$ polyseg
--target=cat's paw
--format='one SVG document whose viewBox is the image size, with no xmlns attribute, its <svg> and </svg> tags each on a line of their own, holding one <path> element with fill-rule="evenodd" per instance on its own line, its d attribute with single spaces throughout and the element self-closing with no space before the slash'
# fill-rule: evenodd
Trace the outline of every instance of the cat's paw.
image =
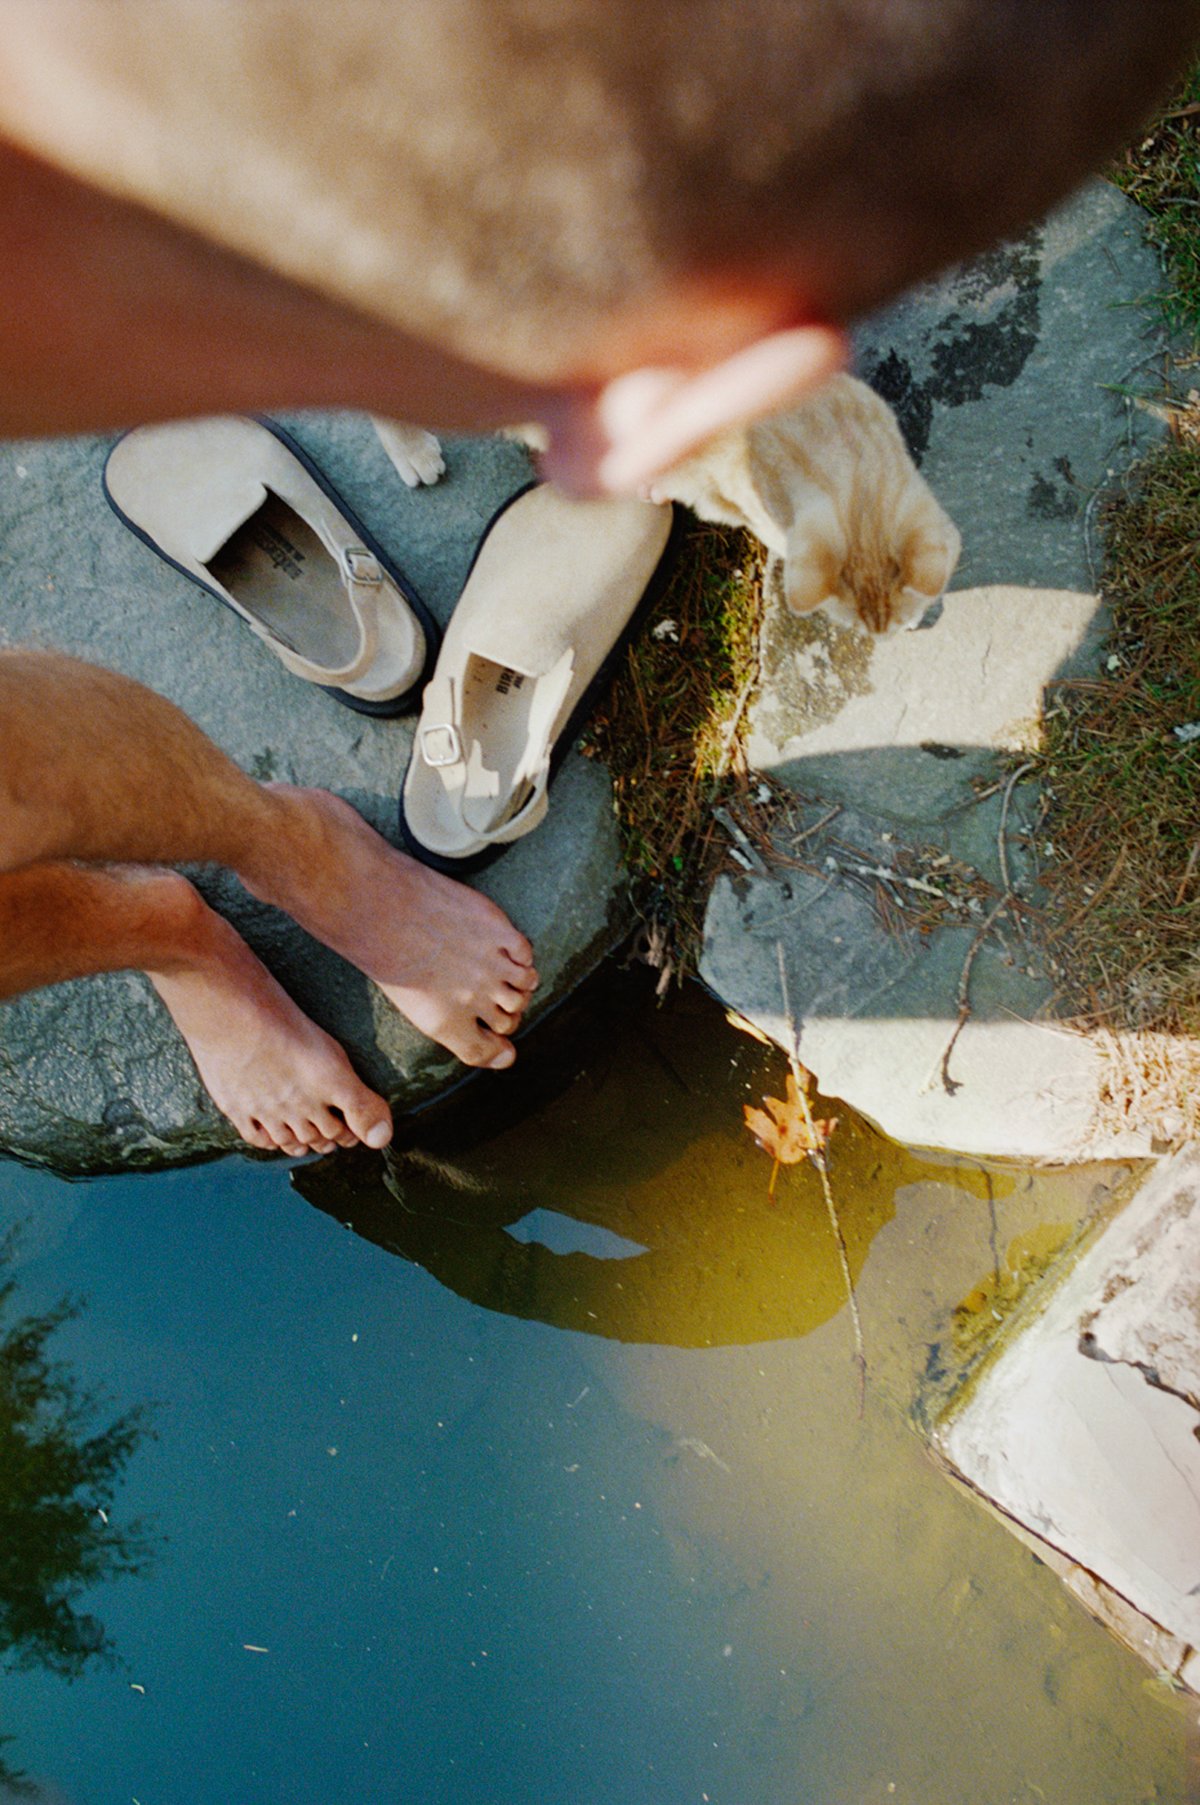
<svg viewBox="0 0 1200 1805">
<path fill-rule="evenodd" d="M 522 445 L 534 456 L 544 454 L 550 447 L 550 434 L 543 423 L 531 421 L 512 425 L 502 428 L 499 435 L 503 439 Z"/>
<path fill-rule="evenodd" d="M 445 472 L 445 463 L 439 440 L 427 430 L 382 417 L 372 416 L 374 426 L 385 451 L 403 482 L 410 488 L 435 484 Z"/>
</svg>

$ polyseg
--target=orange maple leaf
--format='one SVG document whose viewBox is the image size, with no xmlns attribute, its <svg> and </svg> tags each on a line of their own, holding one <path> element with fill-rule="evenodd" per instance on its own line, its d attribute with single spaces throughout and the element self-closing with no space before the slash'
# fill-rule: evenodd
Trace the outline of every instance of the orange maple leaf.
<svg viewBox="0 0 1200 1805">
<path fill-rule="evenodd" d="M 813 1083 L 812 1074 L 799 1066 L 803 1091 L 794 1071 L 788 1072 L 786 1099 L 763 1096 L 764 1109 L 743 1105 L 745 1124 L 759 1145 L 774 1161 L 767 1198 L 773 1202 L 779 1165 L 798 1163 L 801 1159 L 823 1156 L 830 1137 L 837 1126 L 837 1119 L 813 1120 L 808 1105 L 808 1095 Z"/>
</svg>

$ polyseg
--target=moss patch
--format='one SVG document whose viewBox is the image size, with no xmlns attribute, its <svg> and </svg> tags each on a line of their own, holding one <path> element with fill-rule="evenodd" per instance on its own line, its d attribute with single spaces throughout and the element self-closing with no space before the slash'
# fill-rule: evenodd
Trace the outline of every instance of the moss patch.
<svg viewBox="0 0 1200 1805">
<path fill-rule="evenodd" d="M 625 859 L 632 878 L 634 902 L 645 926 L 648 956 L 669 977 L 694 971 L 700 952 L 704 905 L 710 885 L 728 850 L 728 843 L 711 808 L 746 782 L 742 742 L 746 710 L 757 675 L 757 647 L 762 608 L 762 555 L 745 533 L 695 522 L 688 528 L 673 581 L 627 656 L 607 698 L 593 718 L 583 750 L 603 759 L 612 772 Z"/>
</svg>

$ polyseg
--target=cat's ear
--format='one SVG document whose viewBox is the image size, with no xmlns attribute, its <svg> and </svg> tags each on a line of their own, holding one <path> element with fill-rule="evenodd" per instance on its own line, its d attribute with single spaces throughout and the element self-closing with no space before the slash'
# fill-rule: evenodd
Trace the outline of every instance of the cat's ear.
<svg viewBox="0 0 1200 1805">
<path fill-rule="evenodd" d="M 911 531 L 904 547 L 901 574 L 903 587 L 931 600 L 939 598 L 946 590 L 957 566 L 961 551 L 961 537 L 955 525 L 941 509 L 937 508 L 929 519 L 919 522 Z"/>
<path fill-rule="evenodd" d="M 845 366 L 849 352 L 844 334 L 831 327 L 813 324 L 768 333 L 730 351 L 688 362 L 686 350 L 679 362 L 635 368 L 614 378 L 555 422 L 545 474 L 577 492 L 636 494 L 725 429 L 791 405 L 815 390 Z"/>
</svg>

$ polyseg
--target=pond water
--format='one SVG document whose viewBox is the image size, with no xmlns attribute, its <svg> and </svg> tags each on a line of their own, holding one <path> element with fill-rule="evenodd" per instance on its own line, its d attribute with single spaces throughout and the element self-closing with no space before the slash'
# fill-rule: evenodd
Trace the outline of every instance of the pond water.
<svg viewBox="0 0 1200 1805">
<path fill-rule="evenodd" d="M 0 1382 L 0 1634 L 7 1664 L 0 1690 L 0 1758 L 68 1805 L 465 1805 L 1139 1805 L 1198 1797 L 1189 1710 L 1082 1613 L 1047 1569 L 933 1467 L 913 1420 L 927 1386 L 995 1288 L 1066 1236 L 1105 1174 L 1035 1177 L 913 1158 L 850 1119 L 835 1131 L 830 1169 L 862 1313 L 869 1376 L 862 1416 L 843 1280 L 815 1173 L 786 1168 L 769 1203 L 770 1164 L 743 1128 L 742 1105 L 783 1091 L 783 1060 L 731 1029 L 696 991 L 606 1021 L 584 1069 L 518 1123 L 465 1149 L 434 1133 L 436 1152 L 288 1167 L 235 1160 L 160 1176 L 67 1184 L 11 1164 L 0 1166 L 0 1226 L 24 1224 L 7 1255 L 8 1297 Z M 56 1419 L 55 1457 L 20 1457 L 19 1433 Z M 67 1293 L 80 1301 L 72 1318 L 33 1328 Z M 77 1480 L 86 1508 L 71 1516 L 63 1501 Z"/>
</svg>

